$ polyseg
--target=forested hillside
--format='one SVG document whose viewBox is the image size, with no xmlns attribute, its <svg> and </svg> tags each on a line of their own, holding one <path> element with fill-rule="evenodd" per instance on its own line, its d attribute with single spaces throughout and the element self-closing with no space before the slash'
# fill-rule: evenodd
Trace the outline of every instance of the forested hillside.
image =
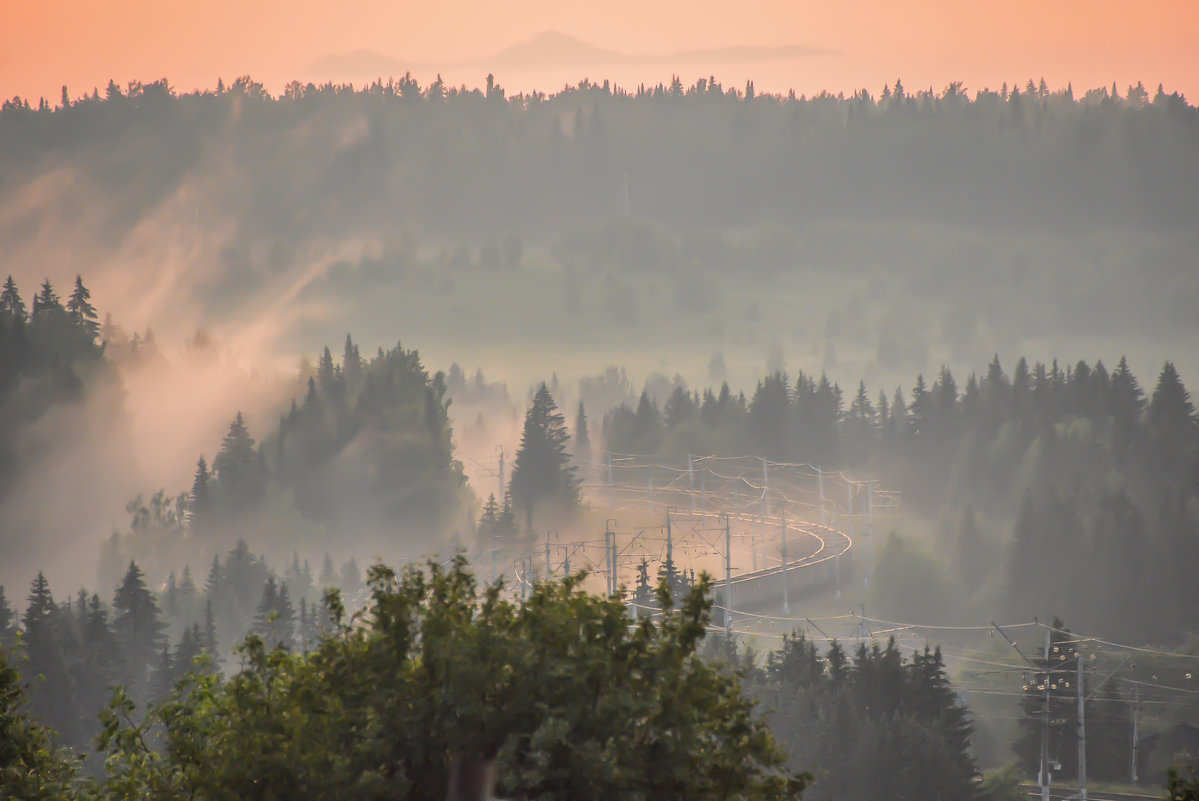
<svg viewBox="0 0 1199 801">
<path fill-rule="evenodd" d="M 903 491 L 906 507 L 930 519 L 948 510 L 953 524 L 941 543 L 947 571 L 962 593 L 999 603 L 1016 618 L 1057 615 L 1125 640 L 1171 640 L 1199 625 L 1195 572 L 1199 557 L 1199 418 L 1173 363 L 1166 362 L 1148 393 L 1122 358 L 1110 373 L 1101 361 L 1062 367 L 1019 360 L 1009 376 L 996 357 L 980 375 L 972 372 L 961 389 L 951 370 L 943 367 L 931 383 L 919 374 L 911 389 L 870 391 L 862 381 L 851 395 L 824 376 L 770 374 L 759 381 L 752 395 L 733 394 L 728 385 L 699 392 L 676 386 L 662 407 L 645 391 L 634 408 L 623 403 L 604 417 L 605 445 L 617 454 L 650 454 L 675 464 L 691 455 L 758 455 L 774 461 L 797 462 L 882 477 L 886 485 Z M 983 515 L 1010 534 L 1000 538 L 984 534 L 976 519 Z"/>
<path fill-rule="evenodd" d="M 0 797 L 52 799 L 441 798 L 462 771 L 494 772 L 498 794 L 515 799 L 876 799 L 1012 801 L 1046 761 L 1057 783 L 1082 771 L 1073 740 L 1085 729 L 1094 780 L 1162 782 L 1169 764 L 1195 762 L 1199 624 L 1199 422 L 1188 385 L 1198 379 L 1199 109 L 1164 86 L 883 87 L 846 96 L 782 97 L 708 80 L 624 89 L 588 80 L 555 93 L 510 96 L 492 79 L 479 91 L 402 77 L 359 87 L 292 83 L 276 98 L 248 77 L 185 94 L 162 82 L 65 89 L 57 104 L 14 98 L 0 105 L 0 269 L 0 423 L 0 733 Z M 726 583 L 716 591 L 705 572 L 722 557 Z M 825 499 L 824 482 L 834 476 L 846 502 Z M 730 504 L 711 481 L 737 486 Z"/>
<path fill-rule="evenodd" d="M 1199 113 L 1182 97 L 1157 86 L 1090 89 L 1046 86 L 904 88 L 901 83 L 850 96 L 780 97 L 708 81 L 624 90 L 585 82 L 552 95 L 507 96 L 499 86 L 472 91 L 402 79 L 362 87 L 294 85 L 276 99 L 248 78 L 209 91 L 178 94 L 165 82 L 70 90 L 53 108 L 11 99 L 0 114 L 0 240 L 19 279 L 28 282 L 69 270 L 71 248 L 87 247 L 97 281 L 121 299 L 117 313 L 181 338 L 201 323 L 239 330 L 252 320 L 283 318 L 268 347 L 318 349 L 333 322 L 365 341 L 393 341 L 398 318 L 419 330 L 423 348 L 507 370 L 462 323 L 467 320 L 569 372 L 638 359 L 641 336 L 680 350 L 679 370 L 695 382 L 713 354 L 724 353 L 737 381 L 748 381 L 776 352 L 852 375 L 887 377 L 1019 351 L 1043 360 L 1076 352 L 1079 337 L 1109 338 L 1139 366 L 1172 357 L 1186 375 L 1199 366 L 1167 345 L 1195 333 L 1193 187 L 1199 183 Z M 537 304 L 537 316 L 508 313 L 521 302 Z M 544 377 L 521 371 L 522 383 Z"/>
<path fill-rule="evenodd" d="M 90 292 L 79 277 L 65 304 L 50 281 L 45 281 L 28 303 L 10 274 L 0 290 L 0 503 L 18 480 L 20 470 L 37 461 L 52 432 L 37 431 L 38 420 L 56 405 L 81 400 L 90 383 L 113 381 L 113 376 L 104 360 L 96 309 L 90 302 Z"/>
<path fill-rule="evenodd" d="M 103 548 L 102 576 L 109 580 L 131 557 L 145 561 L 159 580 L 176 565 L 202 563 L 244 538 L 275 554 L 328 551 L 419 555 L 472 526 L 472 496 L 453 451 L 444 373 L 428 374 L 417 352 L 399 346 L 364 360 L 348 335 L 339 365 L 326 346 L 311 374 L 301 371 L 296 383 L 307 388 L 302 398 L 294 398 L 274 429 L 258 443 L 238 411 L 214 455 L 198 458 L 191 487 L 173 496 L 163 490 L 131 500 L 128 531 L 114 532 Z"/>
<path fill-rule="evenodd" d="M 849 96 L 779 97 L 708 81 L 624 90 L 585 82 L 554 95 L 507 96 L 500 86 L 468 90 L 399 78 L 361 88 L 293 83 L 276 99 L 248 77 L 212 91 L 176 95 L 167 81 L 66 92 L 66 105 L 39 107 L 19 98 L 6 101 L 0 123 L 8 135 L 0 156 L 5 171 L 17 177 L 44 167 L 47 158 L 134 202 L 105 221 L 118 231 L 196 170 L 227 170 L 247 180 L 220 182 L 202 204 L 231 200 L 245 219 L 275 234 L 338 235 L 399 223 L 418 232 L 465 233 L 560 229 L 622 212 L 626 201 L 643 216 L 673 226 L 731 226 L 819 218 L 910 219 L 996 227 L 1053 221 L 1059 227 L 1103 218 L 1170 229 L 1188 224 L 1182 200 L 1191 196 L 1196 170 L 1194 109 L 1179 95 L 1141 85 L 1081 92 L 1034 83 L 968 93 L 961 84 L 912 90 L 899 83 Z"/>
</svg>

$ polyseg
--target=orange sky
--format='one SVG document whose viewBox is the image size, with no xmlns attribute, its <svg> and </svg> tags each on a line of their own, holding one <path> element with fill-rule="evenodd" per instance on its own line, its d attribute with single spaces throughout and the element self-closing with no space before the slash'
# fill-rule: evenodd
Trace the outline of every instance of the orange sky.
<svg viewBox="0 0 1199 801">
<path fill-rule="evenodd" d="M 1199 100 L 1199 2 L 1189 0 L 1009 0 L 1005 2 L 930 0 L 740 0 L 611 0 L 603 4 L 533 0 L 412 2 L 408 0 L 170 0 L 0 0 L 0 14 L 6 33 L 0 39 L 0 96 L 47 97 L 56 103 L 63 83 L 76 95 L 107 82 L 167 78 L 179 89 L 203 88 L 248 72 L 275 92 L 290 78 L 319 79 L 308 67 L 319 57 L 365 48 L 395 58 L 440 63 L 479 58 L 551 28 L 617 51 L 663 54 L 682 49 L 745 45 L 808 45 L 829 50 L 829 54 L 785 61 L 721 65 L 709 71 L 698 65 L 677 65 L 685 80 L 711 71 L 728 85 L 755 76 L 759 90 L 835 91 L 866 87 L 873 92 L 900 76 L 909 88 L 941 87 L 951 80 L 964 80 L 969 90 L 1042 76 L 1055 88 L 1071 81 L 1076 89 L 1142 80 L 1152 88 L 1159 82 Z M 614 77 L 625 84 L 669 79 L 671 65 L 637 68 L 570 70 L 496 76 L 508 89 L 555 88 L 583 77 Z M 453 82 L 482 80 L 482 69 L 448 75 Z"/>
</svg>

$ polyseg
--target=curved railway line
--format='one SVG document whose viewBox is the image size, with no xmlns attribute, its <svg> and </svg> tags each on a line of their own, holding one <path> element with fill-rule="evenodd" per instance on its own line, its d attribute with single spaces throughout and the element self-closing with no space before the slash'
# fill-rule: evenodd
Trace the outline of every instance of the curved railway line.
<svg viewBox="0 0 1199 801">
<path fill-rule="evenodd" d="M 788 611 L 790 602 L 816 593 L 837 591 L 856 574 L 856 554 L 871 543 L 874 515 L 897 510 L 900 494 L 879 489 L 875 482 L 851 479 L 843 473 L 827 473 L 812 465 L 774 462 L 756 457 L 688 457 L 687 465 L 653 463 L 642 457 L 612 454 L 601 463 L 587 465 L 590 480 L 584 484 L 585 500 L 611 516 L 601 537 L 567 540 L 547 531 L 542 541 L 515 546 L 497 546 L 469 557 L 479 576 L 508 577 L 515 592 L 523 594 L 534 579 L 586 569 L 607 593 L 629 594 L 644 561 L 651 579 L 668 564 L 685 573 L 706 570 L 713 578 L 719 622 L 728 627 L 736 617 L 751 618 L 761 612 Z"/>
</svg>

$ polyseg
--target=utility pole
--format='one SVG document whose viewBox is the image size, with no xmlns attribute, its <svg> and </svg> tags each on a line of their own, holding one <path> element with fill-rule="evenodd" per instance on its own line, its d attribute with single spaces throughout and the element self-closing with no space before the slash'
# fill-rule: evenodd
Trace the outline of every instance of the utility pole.
<svg viewBox="0 0 1199 801">
<path fill-rule="evenodd" d="M 769 491 L 768 476 L 768 466 L 765 457 L 761 457 L 762 465 L 763 489 L 761 505 L 761 515 L 763 523 L 768 516 L 768 495 Z"/>
<path fill-rule="evenodd" d="M 691 509 L 692 514 L 696 514 L 695 480 L 693 458 L 691 454 L 688 454 L 688 471 L 690 491 L 689 490 Z"/>
<path fill-rule="evenodd" d="M 706 477 L 704 472 L 700 472 L 700 508 L 701 520 L 706 520 L 706 483 L 705 481 Z"/>
<path fill-rule="evenodd" d="M 731 592 L 731 532 L 729 515 L 725 514 L 725 521 L 725 623 L 726 637 L 731 637 L 732 621 L 732 610 L 733 606 Z"/>
<path fill-rule="evenodd" d="M 788 564 L 786 510 L 784 504 L 780 511 L 781 535 L 782 579 L 783 611 L 785 615 L 790 615 L 789 600 L 788 576 L 787 571 Z"/>
<path fill-rule="evenodd" d="M 1050 656 L 1050 631 L 1047 627 L 1045 632 L 1044 655 L 1045 664 L 1044 685 L 1045 692 L 1044 701 L 1042 738 L 1041 747 L 1041 763 L 1039 781 L 1042 801 L 1050 801 L 1050 790 L 1051 780 L 1048 761 L 1048 748 L 1050 717 L 1050 673 L 1051 669 Z"/>
<path fill-rule="evenodd" d="M 1085 711 L 1084 688 L 1083 659 L 1081 650 L 1077 654 L 1077 725 L 1078 747 L 1078 769 L 1079 801 L 1087 801 L 1085 725 Z"/>
<path fill-rule="evenodd" d="M 672 528 L 670 510 L 668 507 L 667 512 L 667 521 L 666 530 L 667 534 L 666 549 L 666 553 L 667 563 L 673 571 L 672 550 L 673 546 L 672 539 Z"/>
<path fill-rule="evenodd" d="M 618 560 L 618 553 L 616 532 L 613 531 L 611 543 L 611 556 L 610 560 L 611 568 L 611 594 L 615 595 L 619 593 Z"/>
<path fill-rule="evenodd" d="M 822 468 L 818 466 L 817 468 L 818 488 L 820 512 L 820 521 L 821 525 L 824 525 L 826 521 L 825 512 L 825 501 L 824 490 L 823 473 Z"/>
<path fill-rule="evenodd" d="M 1139 735 L 1138 728 L 1138 719 L 1140 708 L 1140 692 L 1139 685 L 1134 685 L 1134 702 L 1132 712 L 1131 753 L 1131 783 L 1134 785 L 1138 784 L 1138 739 Z"/>
<path fill-rule="evenodd" d="M 546 579 L 549 580 L 552 576 L 552 574 L 550 540 L 550 531 L 546 531 L 544 552 L 546 573 Z"/>
<path fill-rule="evenodd" d="M 607 578 L 607 585 L 608 594 L 611 595 L 612 591 L 612 575 L 611 542 L 613 535 L 611 525 L 614 521 L 610 519 L 605 521 L 605 538 L 604 543 Z"/>
<path fill-rule="evenodd" d="M 873 483 L 867 483 L 866 512 L 866 525 L 863 535 L 866 541 L 867 549 L 867 555 L 864 573 L 864 585 L 868 586 L 873 570 L 873 532 Z"/>
</svg>

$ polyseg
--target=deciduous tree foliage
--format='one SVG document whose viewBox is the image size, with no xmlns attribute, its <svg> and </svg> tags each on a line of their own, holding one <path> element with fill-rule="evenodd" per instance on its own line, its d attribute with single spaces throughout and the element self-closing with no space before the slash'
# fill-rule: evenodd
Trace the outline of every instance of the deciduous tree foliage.
<svg viewBox="0 0 1199 801">
<path fill-rule="evenodd" d="M 397 574 L 379 565 L 371 569 L 372 604 L 354 620 L 341 619 L 336 631 L 307 656 L 268 648 L 255 636 L 242 648 L 246 668 L 229 680 L 207 674 L 183 684 L 176 695 L 137 724 L 131 701 L 120 697 L 107 716 L 101 743 L 110 753 L 106 777 L 91 789 L 93 798 L 302 798 L 444 799 L 451 761 L 463 755 L 497 759 L 499 794 L 522 798 L 600 799 L 797 799 L 806 780 L 783 767 L 784 754 L 731 676 L 696 656 L 710 611 L 706 578 L 678 609 L 634 625 L 622 603 L 583 592 L 579 576 L 536 586 L 530 599 L 519 606 L 503 599 L 498 586 L 481 593 L 460 559 L 444 570 L 436 565 Z"/>
<path fill-rule="evenodd" d="M 21 677 L 9 660 L 11 655 L 6 646 L 0 644 L 0 798 L 16 801 L 60 801 L 71 797 L 71 785 L 75 775 L 75 767 L 54 747 L 52 734 L 30 718 L 25 711 L 25 697 Z"/>
</svg>

